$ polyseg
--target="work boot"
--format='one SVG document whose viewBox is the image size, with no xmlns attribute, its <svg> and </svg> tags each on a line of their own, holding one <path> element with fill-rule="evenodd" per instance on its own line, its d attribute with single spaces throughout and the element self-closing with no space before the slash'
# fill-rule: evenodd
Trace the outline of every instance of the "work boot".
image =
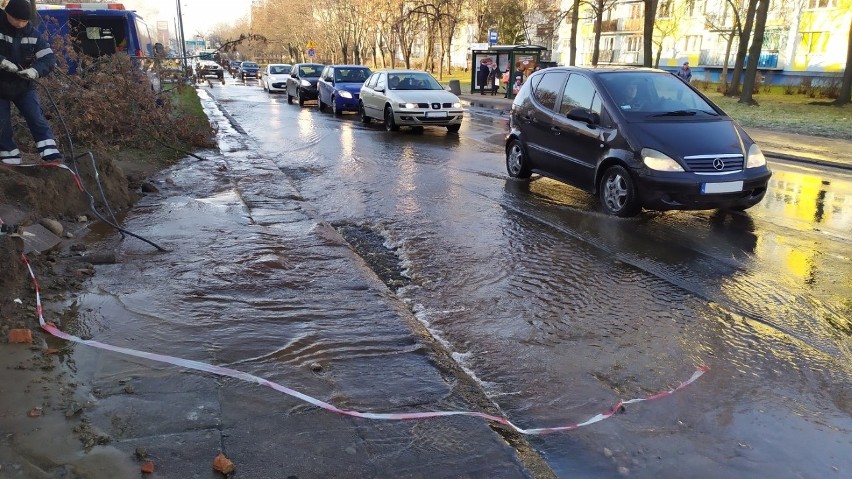
<svg viewBox="0 0 852 479">
<path fill-rule="evenodd" d="M 57 163 L 64 163 L 64 158 L 62 154 L 60 153 L 55 153 L 44 156 L 42 159 L 44 162 Z"/>
</svg>

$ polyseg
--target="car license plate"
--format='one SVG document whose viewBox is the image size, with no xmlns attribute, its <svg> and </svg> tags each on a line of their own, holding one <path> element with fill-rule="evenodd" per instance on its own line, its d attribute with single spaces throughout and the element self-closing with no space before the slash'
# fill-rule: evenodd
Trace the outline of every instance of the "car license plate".
<svg viewBox="0 0 852 479">
<path fill-rule="evenodd" d="M 441 111 L 439 112 L 427 112 L 425 113 L 425 117 L 430 118 L 444 118 L 448 116 L 447 112 Z"/>
<path fill-rule="evenodd" d="M 702 194 L 727 193 L 743 191 L 743 181 L 735 181 L 733 182 L 707 183 L 702 183 L 701 190 Z"/>
</svg>

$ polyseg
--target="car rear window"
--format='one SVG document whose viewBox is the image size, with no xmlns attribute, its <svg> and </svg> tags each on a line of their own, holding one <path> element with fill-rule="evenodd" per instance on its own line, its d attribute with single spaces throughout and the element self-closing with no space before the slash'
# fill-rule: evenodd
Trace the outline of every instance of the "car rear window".
<svg viewBox="0 0 852 479">
<path fill-rule="evenodd" d="M 321 72 L 322 66 L 316 65 L 318 66 L 309 65 L 304 66 L 299 66 L 299 75 L 303 77 L 319 77 Z"/>
<path fill-rule="evenodd" d="M 353 82 L 351 83 L 363 82 L 370 76 L 371 72 L 368 68 L 335 68 L 334 73 L 334 80 L 338 82 Z"/>
</svg>

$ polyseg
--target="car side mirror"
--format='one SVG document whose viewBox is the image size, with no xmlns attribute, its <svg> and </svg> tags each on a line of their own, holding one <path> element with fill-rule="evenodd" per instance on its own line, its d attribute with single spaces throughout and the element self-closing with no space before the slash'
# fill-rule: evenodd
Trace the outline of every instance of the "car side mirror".
<svg viewBox="0 0 852 479">
<path fill-rule="evenodd" d="M 584 122 L 589 126 L 592 127 L 600 123 L 600 115 L 585 108 L 574 108 L 567 113 L 567 118 L 572 120 Z"/>
</svg>

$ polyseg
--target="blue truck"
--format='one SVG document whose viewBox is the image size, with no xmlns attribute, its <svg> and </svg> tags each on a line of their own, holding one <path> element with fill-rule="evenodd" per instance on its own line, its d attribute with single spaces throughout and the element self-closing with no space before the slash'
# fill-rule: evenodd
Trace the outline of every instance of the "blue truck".
<svg viewBox="0 0 852 479">
<path fill-rule="evenodd" d="M 153 58 L 156 49 L 148 27 L 135 11 L 127 10 L 119 3 L 69 3 L 62 5 L 38 5 L 37 9 L 41 20 L 36 28 L 42 33 L 47 33 L 49 39 L 58 36 L 68 35 L 72 39 L 74 48 L 78 53 L 94 58 L 123 52 L 135 58 Z"/>
</svg>

